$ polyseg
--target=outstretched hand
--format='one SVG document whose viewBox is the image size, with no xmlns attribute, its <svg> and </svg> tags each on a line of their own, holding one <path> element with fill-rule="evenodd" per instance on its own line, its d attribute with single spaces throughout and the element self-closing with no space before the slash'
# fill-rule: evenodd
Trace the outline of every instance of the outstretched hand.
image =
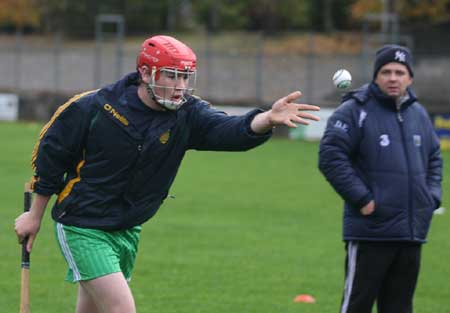
<svg viewBox="0 0 450 313">
<path fill-rule="evenodd" d="M 299 91 L 295 91 L 287 96 L 282 98 L 278 100 L 273 104 L 268 116 L 271 125 L 274 126 L 281 125 L 285 125 L 289 127 L 294 128 L 298 127 L 297 123 L 298 124 L 309 125 L 309 120 L 318 121 L 321 119 L 319 117 L 304 111 L 319 111 L 320 107 L 313 105 L 303 104 L 299 104 L 294 102 L 301 97 L 302 93 Z"/>
<path fill-rule="evenodd" d="M 300 91 L 296 91 L 276 101 L 270 110 L 256 115 L 251 124 L 251 129 L 256 133 L 262 134 L 279 125 L 285 125 L 292 128 L 296 128 L 298 124 L 308 125 L 310 120 L 317 121 L 321 119 L 317 116 L 304 111 L 319 111 L 321 107 L 305 104 L 299 104 L 295 102 L 302 94 Z"/>
</svg>

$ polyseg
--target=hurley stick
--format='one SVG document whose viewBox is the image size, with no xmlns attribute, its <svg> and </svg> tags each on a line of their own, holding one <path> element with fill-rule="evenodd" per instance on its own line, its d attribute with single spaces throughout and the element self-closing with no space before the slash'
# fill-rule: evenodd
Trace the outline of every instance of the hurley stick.
<svg viewBox="0 0 450 313">
<path fill-rule="evenodd" d="M 21 288 L 20 309 L 20 313 L 30 313 L 29 290 L 29 277 L 30 259 L 30 255 L 26 249 L 28 238 L 25 238 L 22 243 L 21 271 Z M 26 182 L 24 192 L 24 212 L 28 212 L 31 206 L 32 194 L 29 183 Z"/>
</svg>

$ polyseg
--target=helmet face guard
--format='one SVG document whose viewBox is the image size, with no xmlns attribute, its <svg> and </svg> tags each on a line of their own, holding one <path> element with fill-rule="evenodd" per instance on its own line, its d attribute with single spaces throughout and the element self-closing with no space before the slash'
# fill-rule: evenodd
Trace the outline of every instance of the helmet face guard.
<svg viewBox="0 0 450 313">
<path fill-rule="evenodd" d="M 151 74 L 150 82 L 147 85 L 147 91 L 152 99 L 165 108 L 169 110 L 176 110 L 180 107 L 187 101 L 187 96 L 194 94 L 196 83 L 196 71 L 187 69 L 186 70 L 182 70 L 170 68 L 162 68 L 158 70 L 153 67 Z"/>
<path fill-rule="evenodd" d="M 147 85 L 147 91 L 150 97 L 161 106 L 169 110 L 177 110 L 186 100 L 186 96 L 191 94 L 195 91 L 196 77 L 196 56 L 192 50 L 185 44 L 172 37 L 159 35 L 149 38 L 142 44 L 140 53 L 137 58 L 137 67 L 145 65 L 151 70 L 150 76 L 150 81 Z"/>
</svg>

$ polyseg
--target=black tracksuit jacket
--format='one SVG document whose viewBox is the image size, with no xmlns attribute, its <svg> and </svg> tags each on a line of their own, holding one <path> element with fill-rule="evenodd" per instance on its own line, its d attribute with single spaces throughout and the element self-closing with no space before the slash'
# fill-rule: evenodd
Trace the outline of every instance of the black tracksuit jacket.
<svg viewBox="0 0 450 313">
<path fill-rule="evenodd" d="M 126 96 L 128 88 L 136 87 L 138 79 L 137 73 L 131 73 L 116 83 L 96 91 L 89 92 L 76 96 L 60 107 L 41 132 L 40 140 L 36 145 L 33 155 L 32 163 L 35 174 L 32 180 L 34 192 L 43 195 L 59 194 L 52 211 L 52 216 L 55 221 L 68 225 L 107 230 L 121 230 L 142 224 L 155 214 L 166 197 L 185 153 L 188 149 L 223 151 L 241 151 L 250 149 L 263 143 L 271 136 L 271 132 L 260 136 L 250 130 L 250 122 L 261 110 L 254 110 L 242 116 L 229 116 L 222 112 L 212 109 L 208 103 L 196 97 L 189 97 L 187 102 L 177 111 L 152 111 L 152 125 L 147 132 L 138 131 L 139 115 L 129 115 L 129 97 Z"/>
</svg>

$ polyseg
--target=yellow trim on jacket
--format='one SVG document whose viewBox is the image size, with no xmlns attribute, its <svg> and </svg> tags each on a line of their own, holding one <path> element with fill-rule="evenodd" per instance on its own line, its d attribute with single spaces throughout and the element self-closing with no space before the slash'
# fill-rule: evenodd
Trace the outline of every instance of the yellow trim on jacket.
<svg viewBox="0 0 450 313">
<path fill-rule="evenodd" d="M 85 160 L 81 160 L 77 166 L 76 173 L 77 171 L 77 176 L 69 181 L 62 191 L 58 196 L 57 201 L 58 205 L 60 203 L 69 195 L 73 188 L 74 184 L 80 181 L 81 180 L 80 173 L 82 167 L 85 163 Z"/>
<path fill-rule="evenodd" d="M 94 92 L 98 90 L 97 88 L 97 90 L 93 90 L 89 91 L 76 95 L 71 98 L 65 103 L 58 108 L 53 115 L 48 123 L 45 124 L 40 133 L 39 138 L 39 139 L 35 145 L 32 154 L 31 165 L 34 172 L 36 171 L 36 163 L 35 165 L 40 144 L 42 139 L 48 130 L 63 111 L 66 109 L 73 103 L 82 97 L 86 95 Z"/>
</svg>

